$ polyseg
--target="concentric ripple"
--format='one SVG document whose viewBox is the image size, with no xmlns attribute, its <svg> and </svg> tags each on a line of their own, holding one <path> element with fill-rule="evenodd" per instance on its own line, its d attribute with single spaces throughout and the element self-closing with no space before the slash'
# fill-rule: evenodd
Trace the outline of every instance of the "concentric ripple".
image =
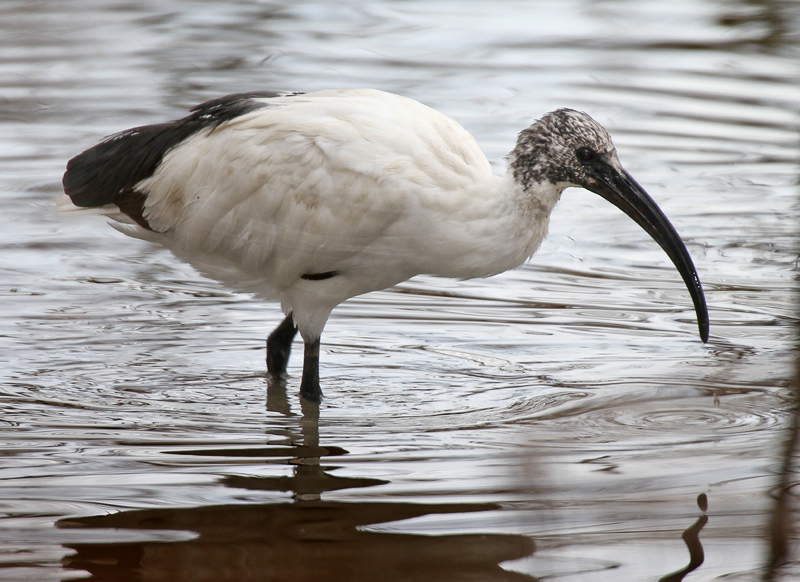
<svg viewBox="0 0 800 582">
<path fill-rule="evenodd" d="M 779 423 L 779 416 L 761 411 L 718 408 L 684 406 L 680 407 L 672 405 L 664 408 L 654 409 L 621 409 L 603 410 L 581 417 L 588 423 L 598 426 L 607 425 L 617 427 L 624 427 L 659 432 L 701 429 L 707 431 L 721 431 L 743 433 L 773 427 Z"/>
<path fill-rule="evenodd" d="M 606 399 L 600 396 L 590 398 L 569 409 L 563 409 L 548 418 L 563 430 L 568 429 L 581 439 L 608 439 L 618 442 L 643 440 L 662 443 L 670 443 L 694 441 L 714 441 L 722 437 L 731 438 L 772 434 L 775 428 L 782 426 L 787 421 L 787 404 L 773 394 L 747 394 L 720 398 L 706 397 L 643 400 L 622 402 L 612 398 Z"/>
</svg>

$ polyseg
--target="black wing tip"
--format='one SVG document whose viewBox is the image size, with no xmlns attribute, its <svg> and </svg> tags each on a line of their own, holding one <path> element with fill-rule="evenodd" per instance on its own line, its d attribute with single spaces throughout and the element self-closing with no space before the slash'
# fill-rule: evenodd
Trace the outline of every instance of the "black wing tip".
<svg viewBox="0 0 800 582">
<path fill-rule="evenodd" d="M 88 208 L 100 206 L 113 202 L 102 187 L 103 177 L 97 173 L 95 166 L 96 148 L 104 142 L 85 151 L 69 160 L 62 178 L 62 186 L 65 193 L 76 206 Z"/>
</svg>

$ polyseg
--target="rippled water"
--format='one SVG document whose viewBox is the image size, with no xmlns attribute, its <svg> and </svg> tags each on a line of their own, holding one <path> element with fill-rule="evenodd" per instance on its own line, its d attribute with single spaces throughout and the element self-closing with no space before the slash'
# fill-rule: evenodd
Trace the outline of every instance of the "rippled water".
<svg viewBox="0 0 800 582">
<path fill-rule="evenodd" d="M 658 580 L 690 563 L 688 544 L 699 537 L 706 559 L 690 579 L 757 580 L 766 556 L 765 527 L 790 397 L 798 180 L 800 85 L 800 11 L 796 2 L 451 2 L 254 2 L 47 0 L 0 3 L 0 249 L 0 382 L 4 414 L 0 422 L 0 580 L 312 580 Z M 287 389 L 266 386 L 263 339 L 281 317 L 279 310 L 204 279 L 161 249 L 124 237 L 92 217 L 66 220 L 51 213 L 66 160 L 115 130 L 181 116 L 190 105 L 230 92 L 267 88 L 309 90 L 360 85 L 386 89 L 418 99 L 458 119 L 476 136 L 499 172 L 518 131 L 546 111 L 562 105 L 587 110 L 610 129 L 624 164 L 659 202 L 687 243 L 706 289 L 712 325 L 709 344 L 699 342 L 691 302 L 667 256 L 624 215 L 591 193 L 569 190 L 554 213 L 550 236 L 530 265 L 491 279 L 461 282 L 422 278 L 350 301 L 335 311 L 322 342 L 322 375 L 326 398 L 319 412 L 300 409 L 296 395 L 300 360 L 292 360 Z"/>
</svg>

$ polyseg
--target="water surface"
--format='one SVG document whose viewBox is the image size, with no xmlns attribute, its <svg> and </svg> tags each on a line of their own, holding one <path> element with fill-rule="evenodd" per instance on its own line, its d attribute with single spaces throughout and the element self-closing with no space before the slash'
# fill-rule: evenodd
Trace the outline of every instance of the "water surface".
<svg viewBox="0 0 800 582">
<path fill-rule="evenodd" d="M 1 486 L 0 578 L 11 580 L 355 580 L 660 580 L 690 564 L 684 530 L 703 545 L 704 563 L 690 574 L 692 580 L 759 580 L 766 553 L 765 527 L 790 401 L 796 255 L 800 11 L 793 2 L 451 2 L 253 2 L 48 0 L 0 4 L 0 201 L 2 205 L 0 309 Z M 122 236 L 95 217 L 66 220 L 51 212 L 66 160 L 119 129 L 178 117 L 198 102 L 237 90 L 363 87 L 391 90 L 420 100 L 456 118 L 475 135 L 499 173 L 518 131 L 549 109 L 565 105 L 586 110 L 610 129 L 624 165 L 656 199 L 684 238 L 706 289 L 711 319 L 710 343 L 699 342 L 691 301 L 667 256 L 627 217 L 591 193 L 570 189 L 556 209 L 547 241 L 528 266 L 490 279 L 462 282 L 425 278 L 349 301 L 334 312 L 322 342 L 322 377 L 326 398 L 319 412 L 300 409 L 297 397 L 301 358 L 292 359 L 287 386 L 267 386 L 263 338 L 282 318 L 279 309 L 205 279 L 163 250 Z M 796 563 L 783 573 L 787 580 L 800 574 Z"/>
</svg>

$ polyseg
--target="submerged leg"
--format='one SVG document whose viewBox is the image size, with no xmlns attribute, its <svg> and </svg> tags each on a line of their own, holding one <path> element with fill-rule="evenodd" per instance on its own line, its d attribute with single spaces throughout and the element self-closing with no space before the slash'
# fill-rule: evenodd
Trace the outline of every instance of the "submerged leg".
<svg viewBox="0 0 800 582">
<path fill-rule="evenodd" d="M 312 402 L 319 403 L 322 398 L 322 393 L 319 382 L 319 361 L 320 339 L 317 338 L 312 341 L 306 341 L 304 351 L 304 363 L 300 391 L 300 396 Z"/>
<path fill-rule="evenodd" d="M 291 311 L 282 322 L 269 336 L 267 340 L 267 369 L 270 376 L 277 379 L 285 375 L 286 370 L 291 350 L 291 344 L 298 330 L 294 324 Z"/>
</svg>

